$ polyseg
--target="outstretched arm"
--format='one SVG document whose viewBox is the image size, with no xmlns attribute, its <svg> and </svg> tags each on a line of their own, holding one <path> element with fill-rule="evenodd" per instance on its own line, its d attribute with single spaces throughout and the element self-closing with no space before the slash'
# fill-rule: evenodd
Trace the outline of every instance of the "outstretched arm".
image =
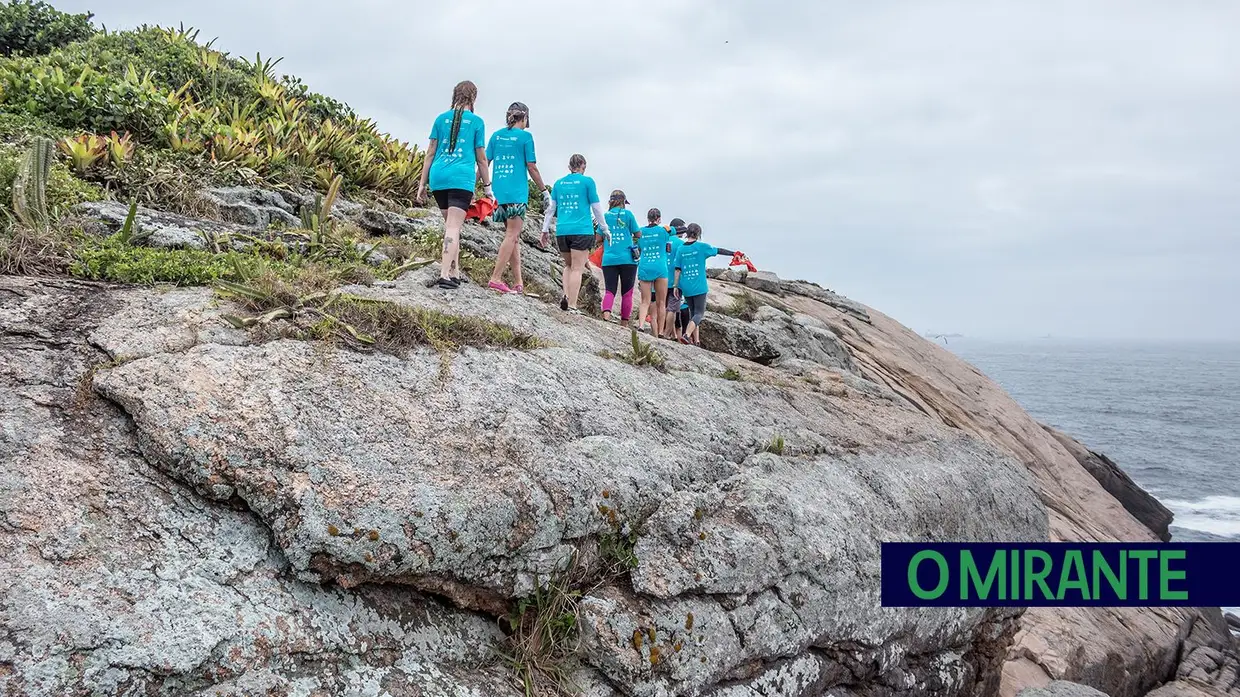
<svg viewBox="0 0 1240 697">
<path fill-rule="evenodd" d="M 736 252 L 722 248 L 717 248 L 717 255 L 722 256 L 733 256 Z"/>
<path fill-rule="evenodd" d="M 611 239 L 610 231 L 605 218 L 605 212 L 600 201 L 590 204 L 594 219 L 598 226 L 600 234 L 610 243 Z"/>
</svg>

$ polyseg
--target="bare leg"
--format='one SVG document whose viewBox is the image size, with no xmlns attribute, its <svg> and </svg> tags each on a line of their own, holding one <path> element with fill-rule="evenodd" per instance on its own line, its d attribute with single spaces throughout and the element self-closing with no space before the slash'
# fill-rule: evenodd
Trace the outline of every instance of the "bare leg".
<svg viewBox="0 0 1240 697">
<path fill-rule="evenodd" d="M 511 232 L 512 218 L 508 222 L 510 226 L 507 234 L 511 235 L 514 241 L 512 251 L 511 267 L 515 286 L 523 287 L 522 263 L 521 258 L 521 240 L 520 236 L 523 228 L 524 222 L 522 218 L 517 218 L 515 234 Z"/>
<path fill-rule="evenodd" d="M 495 266 L 490 279 L 491 284 L 502 281 L 503 273 L 511 263 L 514 267 L 514 276 L 516 284 L 520 285 L 519 260 L 519 240 L 522 224 L 521 218 L 509 218 L 506 222 L 505 237 L 499 249 Z"/>
<path fill-rule="evenodd" d="M 445 222 L 445 228 L 443 248 L 443 255 L 441 261 L 441 278 L 451 278 L 453 270 L 459 267 L 460 233 L 464 223 L 465 211 L 458 208 L 449 208 L 444 212 Z"/>
<path fill-rule="evenodd" d="M 676 312 L 665 312 L 664 322 L 662 328 L 663 336 L 667 338 L 676 339 L 675 330 Z"/>
<path fill-rule="evenodd" d="M 570 264 L 566 272 L 566 278 L 565 289 L 570 308 L 576 308 L 585 267 L 589 254 L 589 250 L 571 250 L 570 255 Z"/>
<path fill-rule="evenodd" d="M 661 278 L 656 280 L 654 284 L 656 294 L 654 312 L 654 322 L 652 322 L 651 331 L 653 335 L 659 336 L 666 319 L 667 289 L 667 278 Z"/>
<path fill-rule="evenodd" d="M 650 309 L 650 302 L 652 282 L 648 281 L 639 281 L 638 289 L 640 302 L 639 311 L 637 318 L 637 326 L 640 328 L 645 321 Z"/>
</svg>

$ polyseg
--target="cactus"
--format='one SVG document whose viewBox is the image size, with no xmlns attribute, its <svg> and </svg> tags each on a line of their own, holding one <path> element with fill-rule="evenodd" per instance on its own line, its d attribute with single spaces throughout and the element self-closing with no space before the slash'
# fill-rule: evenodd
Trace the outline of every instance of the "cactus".
<svg viewBox="0 0 1240 697">
<path fill-rule="evenodd" d="M 51 165 L 53 142 L 49 139 L 40 137 L 35 139 L 25 157 L 13 183 L 13 210 L 20 223 L 30 228 L 43 228 L 47 226 L 49 218 L 46 199 L 47 183 Z"/>
</svg>

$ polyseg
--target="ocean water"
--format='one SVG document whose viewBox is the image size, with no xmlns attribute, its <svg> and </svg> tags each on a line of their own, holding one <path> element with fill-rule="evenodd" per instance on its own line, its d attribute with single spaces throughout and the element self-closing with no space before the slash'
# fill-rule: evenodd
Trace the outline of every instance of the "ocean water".
<svg viewBox="0 0 1240 697">
<path fill-rule="evenodd" d="M 1142 487 L 1153 494 L 1176 515 L 1170 531 L 1176 541 L 1240 541 L 1240 344 L 1134 343 L 1072 341 L 1049 339 L 1007 343 L 948 337 L 946 347 L 978 368 L 1012 395 L 1033 417 L 1080 440 L 1095 452 L 1105 453 Z"/>
</svg>

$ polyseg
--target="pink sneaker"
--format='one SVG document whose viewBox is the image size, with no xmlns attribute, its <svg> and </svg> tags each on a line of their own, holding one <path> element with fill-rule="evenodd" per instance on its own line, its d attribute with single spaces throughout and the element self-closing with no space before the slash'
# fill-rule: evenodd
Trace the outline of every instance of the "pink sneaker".
<svg viewBox="0 0 1240 697">
<path fill-rule="evenodd" d="M 518 284 L 512 288 L 509 292 L 515 294 L 519 294 L 524 295 L 524 288 L 522 284 Z"/>
<path fill-rule="evenodd" d="M 493 281 L 488 284 L 490 289 L 503 293 L 507 294 L 513 291 L 504 283 L 502 281 L 498 282 Z"/>
</svg>

